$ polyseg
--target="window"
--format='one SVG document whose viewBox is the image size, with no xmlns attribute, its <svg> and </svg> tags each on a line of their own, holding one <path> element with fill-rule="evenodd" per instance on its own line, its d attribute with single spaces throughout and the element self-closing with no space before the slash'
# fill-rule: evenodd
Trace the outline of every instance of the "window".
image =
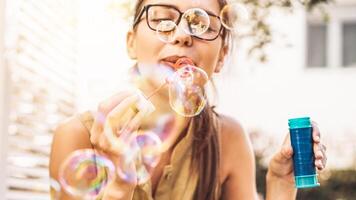
<svg viewBox="0 0 356 200">
<path fill-rule="evenodd" d="M 321 15 L 316 12 L 307 13 L 306 38 L 306 52 L 305 63 L 308 68 L 349 68 L 356 67 L 356 16 L 355 12 L 356 8 L 356 3 L 339 3 L 326 7 L 325 13 L 326 11 L 328 18 L 327 22 L 324 21 L 325 16 Z"/>
<path fill-rule="evenodd" d="M 307 66 L 310 67 L 326 67 L 327 63 L 327 32 L 327 25 L 325 24 L 308 24 L 307 33 Z"/>
<path fill-rule="evenodd" d="M 342 56 L 342 63 L 344 67 L 356 66 L 356 21 L 353 21 L 349 22 L 344 22 L 342 26 L 342 42 L 343 46 L 342 51 L 343 51 Z"/>
</svg>

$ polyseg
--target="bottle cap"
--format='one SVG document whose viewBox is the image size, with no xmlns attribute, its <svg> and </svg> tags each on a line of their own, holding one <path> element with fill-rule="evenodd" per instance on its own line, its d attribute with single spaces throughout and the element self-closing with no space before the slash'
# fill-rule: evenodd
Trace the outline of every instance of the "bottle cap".
<svg viewBox="0 0 356 200">
<path fill-rule="evenodd" d="M 288 120 L 288 126 L 289 124 L 290 129 L 303 128 L 311 127 L 310 117 L 303 117 L 301 118 L 293 118 Z"/>
<path fill-rule="evenodd" d="M 315 174 L 313 175 L 299 176 L 295 176 L 295 187 L 298 188 L 308 188 L 320 186 L 320 183 L 318 183 L 317 175 Z"/>
</svg>

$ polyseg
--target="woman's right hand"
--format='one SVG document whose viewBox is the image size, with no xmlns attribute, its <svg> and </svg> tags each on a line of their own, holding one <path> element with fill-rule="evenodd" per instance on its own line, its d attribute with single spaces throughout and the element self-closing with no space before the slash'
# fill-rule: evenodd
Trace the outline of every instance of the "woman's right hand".
<svg viewBox="0 0 356 200">
<path fill-rule="evenodd" d="M 91 135 L 90 140 L 99 154 L 104 156 L 112 161 L 116 169 L 113 179 L 104 192 L 104 199 L 118 199 L 119 197 L 114 194 L 119 194 L 125 196 L 131 196 L 137 183 L 135 162 L 128 163 L 130 166 L 126 166 L 125 170 L 129 170 L 130 176 L 130 180 L 125 180 L 118 175 L 118 170 L 121 166 L 120 165 L 126 158 L 122 148 L 122 140 L 118 139 L 125 134 L 130 134 L 123 137 L 129 136 L 139 128 L 141 122 L 148 113 L 147 109 L 138 110 L 137 105 L 140 100 L 142 100 L 137 92 L 129 91 L 124 91 L 100 103 L 98 109 L 91 131 Z M 122 190 L 119 192 L 114 190 L 118 189 Z M 127 199 L 125 198 L 120 198 L 121 199 Z"/>
</svg>

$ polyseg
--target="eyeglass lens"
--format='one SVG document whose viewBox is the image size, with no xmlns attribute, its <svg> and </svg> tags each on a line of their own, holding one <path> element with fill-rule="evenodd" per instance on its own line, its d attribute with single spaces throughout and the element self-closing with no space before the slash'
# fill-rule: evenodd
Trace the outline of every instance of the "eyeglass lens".
<svg viewBox="0 0 356 200">
<path fill-rule="evenodd" d="M 178 25 L 176 24 L 182 23 L 180 27 L 188 34 L 199 37 L 205 39 L 212 39 L 216 38 L 219 34 L 221 26 L 221 23 L 218 17 L 208 15 L 203 9 L 197 8 L 188 9 L 182 16 L 180 12 L 174 8 L 165 6 L 150 6 L 147 11 L 147 21 L 150 28 L 160 33 L 164 33 L 169 34 L 168 32 L 175 31 Z M 176 25 L 174 27 L 173 23 Z"/>
</svg>

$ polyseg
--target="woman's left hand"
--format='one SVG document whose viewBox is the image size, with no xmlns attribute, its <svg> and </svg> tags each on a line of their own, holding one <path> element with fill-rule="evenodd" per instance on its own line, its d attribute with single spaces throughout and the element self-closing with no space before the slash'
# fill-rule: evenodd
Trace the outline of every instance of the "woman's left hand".
<svg viewBox="0 0 356 200">
<path fill-rule="evenodd" d="M 281 149 L 274 155 L 269 165 L 268 172 L 268 176 L 282 180 L 286 183 L 286 182 L 292 184 L 294 187 L 294 179 L 293 160 L 292 158 L 293 154 L 293 150 L 291 144 L 290 138 L 290 134 L 288 133 L 285 139 Z M 316 123 L 312 122 L 313 131 L 312 136 L 313 134 L 313 146 L 315 161 L 315 165 L 318 170 L 324 169 L 326 164 L 327 158 L 326 153 L 326 149 L 325 145 L 321 141 L 321 137 L 319 129 Z"/>
</svg>

